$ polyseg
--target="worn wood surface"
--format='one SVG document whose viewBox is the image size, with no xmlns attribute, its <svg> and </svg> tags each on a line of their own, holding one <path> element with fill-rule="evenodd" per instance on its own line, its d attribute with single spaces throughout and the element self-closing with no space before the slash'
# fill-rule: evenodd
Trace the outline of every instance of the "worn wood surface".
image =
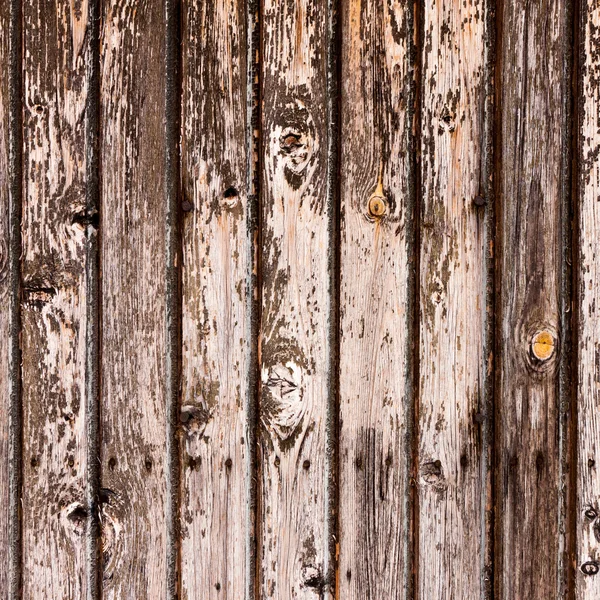
<svg viewBox="0 0 600 600">
<path fill-rule="evenodd" d="M 86 38 L 87 12 L 73 7 L 69 1 L 40 0 L 24 5 L 24 197 L 23 201 L 22 312 L 23 444 L 24 468 L 22 502 L 23 570 L 29 575 L 23 579 L 23 597 L 57 598 L 85 597 L 85 477 L 86 473 L 85 408 L 86 290 L 85 286 L 86 226 L 86 146 L 84 120 L 87 93 L 86 70 Z"/>
<path fill-rule="evenodd" d="M 331 211 L 326 201 L 327 155 L 327 5 L 325 1 L 307 2 L 265 0 L 263 4 L 262 25 L 262 116 L 263 123 L 261 188 L 262 222 L 261 238 L 262 312 L 260 335 L 260 492 L 259 589 L 262 597 L 283 598 L 317 598 L 329 594 L 323 572 L 329 545 L 325 528 L 327 493 L 325 477 L 329 355 L 330 351 L 328 333 L 330 311 L 328 251 Z"/>
<path fill-rule="evenodd" d="M 575 558 L 576 576 L 576 599 L 589 600 L 600 596 L 600 480 L 598 476 L 600 441 L 600 421 L 597 413 L 600 403 L 600 314 L 599 309 L 600 253 L 598 233 L 600 229 L 600 211 L 598 205 L 600 194 L 600 164 L 598 160 L 600 148 L 600 5 L 594 2 L 583 2 L 581 8 L 581 53 L 579 115 L 577 136 L 579 151 L 578 237 L 580 241 L 578 261 L 578 292 L 577 312 L 578 316 L 577 407 L 577 448 L 576 527 L 577 537 Z"/>
<path fill-rule="evenodd" d="M 597 360 L 598 246 L 600 10 L 592 0 L 485 0 L 407 0 L 165 0 L 6 0 L 0 9 L 0 599 L 119 600 L 127 598 L 330 599 L 592 599 L 600 595 Z"/>
<path fill-rule="evenodd" d="M 101 138 L 102 192 L 101 201 L 102 327 L 101 462 L 102 466 L 101 495 L 103 598 L 166 598 L 167 523 L 166 452 L 165 341 L 165 223 L 167 210 L 163 182 L 165 160 L 164 107 L 165 85 L 164 61 L 165 19 L 162 3 L 139 3 L 132 0 L 116 0 L 103 3 L 101 41 Z"/>
<path fill-rule="evenodd" d="M 183 345 L 181 426 L 182 438 L 182 518 L 181 569 L 183 598 L 244 598 L 246 586 L 246 526 L 248 445 L 246 408 L 252 393 L 247 384 L 252 341 L 247 335 L 250 327 L 247 275 L 252 269 L 248 220 L 246 112 L 246 6 L 241 0 L 231 0 L 224 3 L 190 2 L 186 4 L 183 23 L 182 179 L 183 183 Z"/>
<path fill-rule="evenodd" d="M 9 130 L 10 38 L 10 27 L 10 4 L 4 1 L 0 6 L 0 305 L 4 307 L 10 302 L 10 288 L 11 278 L 9 272 L 10 267 L 9 254 L 10 237 L 9 220 Z M 0 561 L 8 567 L 9 559 L 8 551 L 9 547 L 9 449 L 10 375 L 9 364 L 10 314 L 8 310 L 0 310 Z M 2 568 L 0 572 L 0 599 L 5 600 L 9 599 L 9 568 Z"/>
<path fill-rule="evenodd" d="M 484 354 L 484 332 L 487 310 L 485 292 L 484 206 L 487 183 L 484 179 L 486 98 L 486 35 L 488 2 L 453 3 L 438 0 L 426 3 L 423 10 L 422 101 L 420 152 L 422 201 L 420 219 L 420 349 L 418 423 L 418 592 L 422 598 L 482 598 L 484 593 L 484 571 L 487 540 L 482 509 L 485 505 L 488 474 L 482 461 L 481 426 L 485 417 L 484 399 L 488 357 Z"/>
<path fill-rule="evenodd" d="M 497 382 L 496 492 L 497 520 L 496 578 L 497 598 L 562 598 L 562 524 L 560 515 L 561 430 L 558 376 L 564 333 L 561 329 L 561 278 L 564 261 L 561 228 L 564 186 L 564 170 L 568 155 L 566 132 L 566 101 L 569 83 L 565 70 L 567 41 L 566 1 L 546 0 L 535 3 L 513 0 L 503 3 L 500 16 L 497 93 L 499 117 L 497 178 L 499 243 L 498 357 Z"/>
<path fill-rule="evenodd" d="M 412 394 L 412 335 L 414 280 L 414 195 L 412 151 L 414 89 L 412 55 L 414 16 L 409 3 L 382 3 L 366 0 L 344 2 L 342 9 L 342 106 L 340 174 L 341 202 L 340 371 L 340 424 L 339 597 L 356 599 L 409 598 L 411 570 L 409 480 L 411 462 Z"/>
</svg>

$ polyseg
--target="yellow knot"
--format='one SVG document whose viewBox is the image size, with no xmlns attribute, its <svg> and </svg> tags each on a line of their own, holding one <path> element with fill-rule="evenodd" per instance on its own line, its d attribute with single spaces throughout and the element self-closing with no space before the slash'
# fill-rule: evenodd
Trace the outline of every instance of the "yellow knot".
<svg viewBox="0 0 600 600">
<path fill-rule="evenodd" d="M 553 336 L 547 331 L 541 331 L 534 335 L 531 345 L 533 355 L 540 361 L 546 361 L 553 355 L 555 347 L 555 342 Z"/>
</svg>

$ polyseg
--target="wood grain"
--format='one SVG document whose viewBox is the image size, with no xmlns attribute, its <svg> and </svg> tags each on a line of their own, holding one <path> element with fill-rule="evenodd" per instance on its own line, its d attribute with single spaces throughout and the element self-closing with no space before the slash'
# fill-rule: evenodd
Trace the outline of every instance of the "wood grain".
<svg viewBox="0 0 600 600">
<path fill-rule="evenodd" d="M 182 442 L 181 573 L 183 598 L 216 598 L 237 600 L 245 597 L 246 575 L 251 569 L 246 563 L 246 508 L 248 501 L 246 486 L 249 454 L 246 410 L 253 392 L 247 384 L 253 340 L 249 337 L 250 325 L 247 278 L 253 267 L 251 262 L 253 240 L 248 223 L 246 103 L 246 4 L 243 0 L 228 0 L 222 3 L 186 2 L 183 23 L 182 171 L 184 220 L 183 229 L 183 293 Z"/>
<path fill-rule="evenodd" d="M 412 6 L 407 2 L 345 1 L 342 6 L 342 40 L 341 171 L 340 400 L 340 421 L 339 596 L 348 599 L 408 598 L 411 573 L 409 481 L 411 451 L 409 433 L 412 427 L 412 334 L 414 279 L 414 181 L 412 141 L 414 87 L 412 58 L 413 22 Z"/>
<path fill-rule="evenodd" d="M 162 3 L 140 3 L 133 0 L 116 0 L 103 3 L 101 43 L 101 134 L 102 194 L 101 198 L 102 332 L 101 462 L 102 466 L 103 598 L 166 598 L 167 574 L 166 398 L 165 391 L 166 320 L 165 285 L 165 224 L 167 212 L 163 181 L 165 162 L 165 80 L 164 65 L 165 19 Z"/>
<path fill-rule="evenodd" d="M 328 17 L 326 1 L 266 0 L 262 6 L 262 118 L 263 126 L 261 186 L 262 216 L 262 316 L 259 341 L 261 378 L 259 450 L 260 454 L 259 589 L 263 597 L 286 599 L 329 597 L 329 585 L 325 576 L 328 561 L 326 463 L 328 388 L 331 349 L 329 345 L 330 293 L 329 253 L 331 208 L 327 201 L 327 63 Z"/>
<path fill-rule="evenodd" d="M 23 448 L 24 464 L 22 504 L 23 556 L 23 596 L 48 598 L 85 597 L 85 528 L 86 514 L 85 479 L 87 464 L 85 425 L 85 366 L 86 310 L 85 266 L 86 248 L 86 146 L 84 118 L 87 91 L 86 68 L 86 44 L 87 10 L 62 0 L 35 0 L 24 5 L 24 182 L 22 279 L 23 283 L 22 306 Z"/>
<path fill-rule="evenodd" d="M 542 599 L 563 597 L 561 497 L 561 431 L 558 376 L 565 331 L 561 330 L 561 274 L 564 263 L 561 222 L 569 217 L 562 214 L 565 163 L 568 159 L 566 109 L 569 82 L 565 72 L 569 33 L 566 17 L 567 3 L 561 0 L 544 0 L 534 3 L 523 0 L 503 2 L 499 16 L 497 81 L 496 85 L 499 115 L 497 181 L 498 195 L 499 265 L 496 464 L 496 572 L 497 597 L 509 600 L 516 598 Z"/>
<path fill-rule="evenodd" d="M 0 306 L 5 307 L 10 301 L 9 248 L 10 244 L 9 213 L 9 124 L 10 42 L 9 38 L 10 6 L 9 2 L 1 2 L 0 7 Z M 0 310 L 0 492 L 0 564 L 9 566 L 9 521 L 10 517 L 9 504 L 9 425 L 10 371 L 9 366 L 10 314 L 8 310 Z M 9 568 L 1 568 L 0 573 L 0 599 L 9 600 Z"/>
<path fill-rule="evenodd" d="M 484 211 L 474 200 L 486 191 L 484 140 L 486 124 L 486 44 L 489 3 L 485 1 L 460 3 L 443 0 L 428 0 L 423 7 L 420 169 L 422 198 L 420 232 L 420 350 L 418 418 L 418 545 L 417 588 L 419 598 L 482 598 L 484 593 L 484 574 L 486 547 L 483 508 L 486 503 L 488 476 L 482 464 L 481 423 L 486 416 L 483 404 L 488 358 L 484 353 L 486 261 Z"/>
<path fill-rule="evenodd" d="M 598 410 L 600 406 L 599 364 L 600 354 L 600 315 L 598 311 L 600 274 L 600 249 L 599 245 L 600 213 L 598 202 L 600 195 L 600 164 L 598 157 L 600 150 L 600 4 L 587 1 L 581 4 L 581 50 L 578 139 L 579 145 L 579 215 L 578 300 L 577 421 L 578 442 L 577 449 L 577 490 L 576 515 L 577 531 L 576 554 L 576 599 L 589 600 L 600 596 L 600 480 L 598 476 L 600 443 L 600 422 Z"/>
</svg>

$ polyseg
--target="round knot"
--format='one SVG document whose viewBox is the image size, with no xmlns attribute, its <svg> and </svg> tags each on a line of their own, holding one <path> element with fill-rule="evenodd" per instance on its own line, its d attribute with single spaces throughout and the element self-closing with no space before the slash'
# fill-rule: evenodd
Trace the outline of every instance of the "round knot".
<svg viewBox="0 0 600 600">
<path fill-rule="evenodd" d="M 368 206 L 368 210 L 371 217 L 376 218 L 381 218 L 386 212 L 386 203 L 384 198 L 378 195 L 374 195 L 369 199 Z"/>
<path fill-rule="evenodd" d="M 548 361 L 553 355 L 555 351 L 555 342 L 554 338 L 550 332 L 545 330 L 535 333 L 531 341 L 531 352 L 534 358 L 542 362 Z"/>
</svg>

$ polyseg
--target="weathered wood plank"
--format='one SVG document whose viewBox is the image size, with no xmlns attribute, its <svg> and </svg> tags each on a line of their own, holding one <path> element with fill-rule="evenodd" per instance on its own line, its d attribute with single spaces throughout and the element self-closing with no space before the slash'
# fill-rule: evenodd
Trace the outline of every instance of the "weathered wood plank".
<svg viewBox="0 0 600 600">
<path fill-rule="evenodd" d="M 484 0 L 460 3 L 443 0 L 427 0 L 422 12 L 421 134 L 420 143 L 422 204 L 421 209 L 420 286 L 420 350 L 418 418 L 418 549 L 417 584 L 419 598 L 482 598 L 485 590 L 483 571 L 487 549 L 483 510 L 489 475 L 482 466 L 481 421 L 485 413 L 483 404 L 488 358 L 484 352 L 484 334 L 486 323 L 486 257 L 483 200 L 475 200 L 487 190 L 484 146 L 486 127 L 486 46 L 489 3 Z"/>
<path fill-rule="evenodd" d="M 246 409 L 254 393 L 247 384 L 253 340 L 249 337 L 250 325 L 247 278 L 253 269 L 248 222 L 248 150 L 246 124 L 246 47 L 246 2 L 240 0 L 212 3 L 196 0 L 186 3 L 183 18 L 182 174 L 184 219 L 183 228 L 183 272 L 182 441 L 182 520 L 181 570 L 183 598 L 216 598 L 237 600 L 245 597 L 249 567 L 246 563 L 246 508 L 248 501 L 246 485 L 249 453 Z"/>
<path fill-rule="evenodd" d="M 567 3 L 563 0 L 510 0 L 499 4 L 497 95 L 499 113 L 497 182 L 499 245 L 497 412 L 496 469 L 496 596 L 507 600 L 517 598 L 543 599 L 563 597 L 561 499 L 561 429 L 558 373 L 565 332 L 561 330 L 561 273 L 564 263 L 561 221 L 569 216 L 562 214 L 568 147 L 566 112 L 569 82 L 565 71 L 569 34 L 567 22 Z"/>
<path fill-rule="evenodd" d="M 581 5 L 581 53 L 579 95 L 579 119 L 577 136 L 579 144 L 579 171 L 578 175 L 579 195 L 578 225 L 579 229 L 578 291 L 577 304 L 578 323 L 577 386 L 577 456 L 576 521 L 577 525 L 576 560 L 576 599 L 590 600 L 600 597 L 600 480 L 598 473 L 600 444 L 600 375 L 598 371 L 600 356 L 600 245 L 600 209 L 598 201 L 600 197 L 600 60 L 600 4 L 585 0 Z"/>
<path fill-rule="evenodd" d="M 114 0 L 103 4 L 101 44 L 101 161 L 103 178 L 101 199 L 102 335 L 101 461 L 102 465 L 103 598 L 165 598 L 167 586 L 167 522 L 166 447 L 167 413 L 165 390 L 166 318 L 165 286 L 165 226 L 167 211 L 164 191 L 165 143 L 165 17 L 162 3 L 140 3 L 133 0 Z"/>
<path fill-rule="evenodd" d="M 414 26 L 413 6 L 409 3 L 347 0 L 342 4 L 342 33 L 341 177 L 340 396 L 340 503 L 339 516 L 340 558 L 339 595 L 345 599 L 410 598 L 409 582 L 411 578 L 409 478 L 411 450 L 409 432 L 412 428 L 412 387 L 414 260 L 414 182 L 412 142 L 414 87 L 412 57 Z"/>
<path fill-rule="evenodd" d="M 10 287 L 11 283 L 9 253 L 10 240 L 9 197 L 10 182 L 9 177 L 9 129 L 10 41 L 10 2 L 1 2 L 0 7 L 0 306 L 4 307 L 10 304 Z M 11 312 L 3 309 L 0 313 L 0 493 L 0 564 L 8 566 L 10 561 L 9 528 L 10 513 L 9 478 L 9 456 L 10 371 L 9 366 L 10 339 L 11 325 L 10 320 Z M 0 573 L 0 599 L 9 600 L 9 568 L 1 568 Z"/>
<path fill-rule="evenodd" d="M 50 598 L 85 597 L 85 522 L 87 513 L 85 491 L 87 462 L 85 418 L 86 295 L 85 278 L 86 238 L 86 145 L 84 116 L 87 96 L 86 59 L 87 11 L 64 0 L 35 0 L 24 4 L 23 18 L 24 36 L 24 181 L 22 278 L 23 282 L 22 311 L 23 443 L 24 467 L 22 501 L 24 596 Z"/>
<path fill-rule="evenodd" d="M 260 358 L 261 378 L 259 450 L 260 454 L 259 587 L 263 596 L 282 599 L 323 597 L 329 595 L 324 571 L 328 566 L 326 463 L 328 388 L 331 349 L 329 345 L 330 293 L 329 255 L 331 207 L 327 202 L 327 65 L 328 17 L 326 1 L 266 0 L 262 6 L 262 111 L 263 129 L 261 187 L 262 211 L 262 315 L 260 335 Z"/>
</svg>

